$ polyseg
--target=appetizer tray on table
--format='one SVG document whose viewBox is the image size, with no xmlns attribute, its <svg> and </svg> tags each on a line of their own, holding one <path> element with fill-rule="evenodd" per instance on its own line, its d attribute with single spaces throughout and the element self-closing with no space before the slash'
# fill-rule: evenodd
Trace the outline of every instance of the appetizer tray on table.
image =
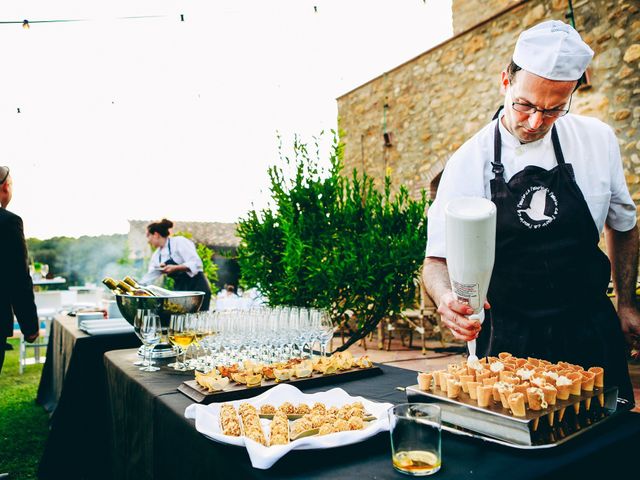
<svg viewBox="0 0 640 480">
<path fill-rule="evenodd" d="M 538 412 L 528 412 L 524 418 L 515 417 L 498 403 L 486 408 L 480 407 L 465 394 L 455 399 L 447 398 L 446 393 L 432 391 L 426 392 L 419 389 L 418 384 L 406 388 L 408 402 L 418 402 L 435 403 L 441 407 L 443 430 L 464 436 L 468 436 L 518 449 L 541 449 L 554 447 L 570 440 L 585 432 L 597 427 L 608 420 L 630 410 L 632 406 L 625 400 L 617 397 L 618 391 L 617 387 L 609 387 L 605 389 L 594 389 L 594 391 L 566 401 L 559 400 L 553 407 Z M 604 403 L 602 407 L 597 398 L 600 394 L 604 394 Z M 555 418 L 552 426 L 549 422 L 549 416 L 553 411 Z M 591 399 L 588 411 L 585 402 Z M 561 421 L 559 419 L 562 409 L 564 414 Z M 575 414 L 576 407 L 580 409 Z"/>
<path fill-rule="evenodd" d="M 409 402 L 422 402 L 435 403 L 441 407 L 443 430 L 519 449 L 541 449 L 555 447 L 601 425 L 631 409 L 632 405 L 627 401 L 618 397 L 618 387 L 604 385 L 604 369 L 596 366 L 585 370 L 582 366 L 561 362 L 557 364 L 533 358 L 522 359 L 505 352 L 496 357 L 490 357 L 469 363 L 449 364 L 446 369 L 418 374 L 418 385 L 407 386 L 405 390 Z"/>
<path fill-rule="evenodd" d="M 392 405 L 388 403 L 377 403 L 362 397 L 354 397 L 339 388 L 307 395 L 292 385 L 280 384 L 258 396 L 245 401 L 234 401 L 207 405 L 191 404 L 185 411 L 185 418 L 194 419 L 196 429 L 205 436 L 214 441 L 246 448 L 254 468 L 267 469 L 291 450 L 321 449 L 338 447 L 360 442 L 381 432 L 389 430 L 387 411 Z"/>
<path fill-rule="evenodd" d="M 382 370 L 376 366 L 365 356 L 354 359 L 349 352 L 339 352 L 327 358 L 308 360 L 293 359 L 288 362 L 264 365 L 246 361 L 241 365 L 219 366 L 208 374 L 196 373 L 196 378 L 182 383 L 177 389 L 197 403 L 208 404 L 214 402 L 227 401 L 252 397 L 281 383 L 287 383 L 305 387 L 327 385 L 338 382 L 368 377 L 382 374 Z"/>
</svg>

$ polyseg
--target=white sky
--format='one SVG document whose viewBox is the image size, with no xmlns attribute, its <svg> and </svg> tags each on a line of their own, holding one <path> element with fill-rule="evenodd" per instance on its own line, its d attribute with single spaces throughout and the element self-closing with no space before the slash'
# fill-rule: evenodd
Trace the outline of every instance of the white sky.
<svg viewBox="0 0 640 480">
<path fill-rule="evenodd" d="M 11 0 L 2 2 L 0 21 L 68 19 L 93 19 L 81 22 L 33 24 L 28 31 L 17 25 L 0 25 L 0 58 L 4 69 L 0 78 L 0 164 L 10 165 L 14 181 L 14 198 L 9 208 L 23 217 L 27 237 L 78 236 L 128 232 L 128 219 L 160 219 L 234 222 L 253 206 L 264 207 L 268 199 L 267 167 L 277 162 L 277 130 L 282 134 L 287 148 L 296 132 L 306 139 L 337 126 L 337 97 L 451 37 L 451 0 L 267 0 L 246 1 L 164 0 L 92 2 L 72 0 Z M 119 17 L 162 14 L 163 18 L 115 20 Z"/>
</svg>

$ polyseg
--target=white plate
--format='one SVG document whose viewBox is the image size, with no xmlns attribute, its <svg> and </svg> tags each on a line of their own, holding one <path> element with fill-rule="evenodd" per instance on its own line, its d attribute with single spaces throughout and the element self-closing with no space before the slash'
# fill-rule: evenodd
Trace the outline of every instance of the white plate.
<svg viewBox="0 0 640 480">
<path fill-rule="evenodd" d="M 280 384 L 253 398 L 228 402 L 236 407 L 245 402 L 252 404 L 259 410 L 264 403 L 278 406 L 286 401 L 296 405 L 303 402 L 310 406 L 317 401 L 323 403 L 328 407 L 340 407 L 346 404 L 361 401 L 366 411 L 376 417 L 365 429 L 341 432 L 320 436 L 312 436 L 299 439 L 288 444 L 266 447 L 248 438 L 223 435 L 220 428 L 219 413 L 222 403 L 214 403 L 207 405 L 191 404 L 185 411 L 185 418 L 195 419 L 196 429 L 205 436 L 217 442 L 246 447 L 253 467 L 260 469 L 268 469 L 278 460 L 291 450 L 297 449 L 301 450 L 331 448 L 360 442 L 375 435 L 380 432 L 389 430 L 387 411 L 393 405 L 389 403 L 376 403 L 361 397 L 352 396 L 338 387 L 325 392 L 306 394 L 290 384 Z M 269 438 L 269 428 L 270 420 L 260 419 L 266 438 Z"/>
</svg>

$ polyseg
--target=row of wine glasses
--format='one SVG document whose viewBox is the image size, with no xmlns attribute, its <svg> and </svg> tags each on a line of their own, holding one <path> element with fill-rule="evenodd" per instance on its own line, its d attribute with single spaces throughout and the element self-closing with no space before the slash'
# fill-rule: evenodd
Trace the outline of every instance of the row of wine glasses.
<svg viewBox="0 0 640 480">
<path fill-rule="evenodd" d="M 328 345 L 334 335 L 334 327 L 329 313 L 323 310 L 299 307 L 260 307 L 247 310 L 229 310 L 171 315 L 167 338 L 180 352 L 182 359 L 168 365 L 180 371 L 197 368 L 206 371 L 219 364 L 229 364 L 246 360 L 268 363 L 312 356 L 315 350 L 319 350 L 320 355 L 326 355 Z M 158 315 L 148 314 L 136 317 L 134 329 L 145 345 L 152 347 L 159 342 L 161 333 L 158 318 L 158 326 L 150 318 Z M 186 362 L 186 357 L 189 347 L 196 352 L 196 358 Z M 153 371 L 153 366 L 145 362 L 142 367 L 146 371 Z M 313 348 L 317 344 L 319 349 Z"/>
</svg>

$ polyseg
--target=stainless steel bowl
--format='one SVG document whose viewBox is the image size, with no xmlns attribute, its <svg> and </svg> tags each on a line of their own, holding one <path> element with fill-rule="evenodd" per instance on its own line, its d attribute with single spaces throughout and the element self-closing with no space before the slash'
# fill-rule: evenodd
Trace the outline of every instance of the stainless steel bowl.
<svg viewBox="0 0 640 480">
<path fill-rule="evenodd" d="M 143 313 L 147 313 L 156 314 L 160 316 L 162 327 L 168 329 L 171 314 L 184 314 L 197 312 L 203 301 L 205 293 L 197 291 L 176 291 L 175 295 L 163 297 L 157 296 L 152 297 L 127 295 L 116 294 L 116 299 L 119 310 L 125 319 L 133 326 L 136 315 Z"/>
<path fill-rule="evenodd" d="M 118 308 L 125 319 L 133 326 L 136 315 L 153 314 L 157 314 L 160 318 L 162 330 L 162 337 L 160 343 L 154 348 L 152 358 L 169 358 L 176 355 L 173 348 L 169 343 L 167 335 L 172 314 L 180 314 L 193 313 L 198 311 L 204 299 L 205 292 L 195 291 L 176 291 L 174 295 L 163 297 L 157 296 L 151 297 L 116 294 L 116 300 Z"/>
</svg>

